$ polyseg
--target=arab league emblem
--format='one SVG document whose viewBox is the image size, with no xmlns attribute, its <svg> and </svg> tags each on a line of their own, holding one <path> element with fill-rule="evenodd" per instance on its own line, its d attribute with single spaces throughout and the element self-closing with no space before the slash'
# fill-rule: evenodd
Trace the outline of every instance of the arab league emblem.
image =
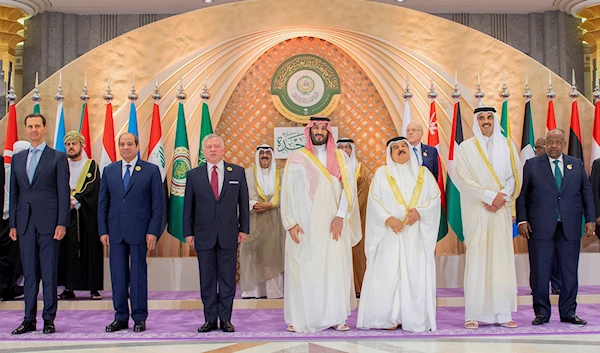
<svg viewBox="0 0 600 353">
<path fill-rule="evenodd" d="M 225 169 L 227 169 L 227 171 L 231 172 L 233 170 L 232 167 L 229 166 Z"/>
<path fill-rule="evenodd" d="M 423 152 L 423 156 L 427 157 L 428 155 L 428 153 L 427 152 Z"/>
<path fill-rule="evenodd" d="M 572 170 L 572 164 L 568 164 L 567 167 L 568 170 Z"/>
<path fill-rule="evenodd" d="M 136 166 L 135 169 L 135 171 L 139 171 L 137 172 L 141 171 L 141 167 L 140 166 Z"/>
</svg>

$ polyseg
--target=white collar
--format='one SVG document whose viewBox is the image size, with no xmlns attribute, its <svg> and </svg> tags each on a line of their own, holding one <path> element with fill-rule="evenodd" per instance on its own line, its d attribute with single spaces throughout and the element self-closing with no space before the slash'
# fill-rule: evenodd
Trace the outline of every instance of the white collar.
<svg viewBox="0 0 600 353">
<path fill-rule="evenodd" d="M 218 164 L 212 164 L 207 161 L 207 168 L 208 170 L 212 170 L 212 168 L 216 165 L 217 169 L 222 170 L 224 169 L 224 161 L 222 160 L 217 163 Z"/>
<path fill-rule="evenodd" d="M 128 164 L 126 161 L 122 160 L 122 167 L 123 169 L 126 168 L 126 165 L 136 166 L 138 161 L 138 159 L 137 155 L 136 155 L 133 160 L 131 160 Z"/>
<path fill-rule="evenodd" d="M 550 163 L 552 163 L 556 160 L 557 160 L 561 163 L 563 163 L 563 154 L 561 154 L 558 158 L 554 159 L 549 156 L 548 157 L 550 161 Z"/>
</svg>

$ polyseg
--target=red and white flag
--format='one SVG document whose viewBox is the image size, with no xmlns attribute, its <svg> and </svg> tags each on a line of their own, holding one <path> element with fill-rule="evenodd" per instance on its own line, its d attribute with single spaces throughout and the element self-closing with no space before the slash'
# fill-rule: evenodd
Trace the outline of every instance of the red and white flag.
<svg viewBox="0 0 600 353">
<path fill-rule="evenodd" d="M 7 165 L 10 166 L 13 154 L 13 147 L 14 143 L 18 141 L 18 132 L 16 116 L 16 108 L 14 102 L 11 102 L 9 106 L 8 119 L 6 127 L 6 134 L 5 136 L 4 153 L 3 152 L 5 169 Z"/>
<path fill-rule="evenodd" d="M 148 158 L 148 162 L 154 164 L 158 166 L 161 174 L 162 180 L 164 182 L 166 175 L 166 170 L 165 168 L 166 164 L 163 144 L 163 140 L 161 124 L 160 110 L 158 104 L 154 103 L 153 111 L 152 116 L 152 122 L 150 132 L 150 136 L 148 150 L 149 151 Z"/>
<path fill-rule="evenodd" d="M 556 129 L 557 125 L 556 126 L 556 121 L 554 109 L 553 101 L 551 98 L 548 103 L 548 108 L 546 125 L 547 131 L 552 131 L 550 130 Z"/>
<path fill-rule="evenodd" d="M 430 116 L 428 133 L 428 145 L 434 147 L 437 151 L 438 175 L 433 175 L 437 179 L 437 183 L 440 190 L 441 200 L 441 216 L 438 237 L 438 241 L 442 239 L 448 232 L 447 219 L 447 209 L 443 173 L 443 165 L 440 157 L 441 153 L 440 150 L 439 129 L 436 108 L 436 101 L 432 100 L 430 107 Z"/>
<path fill-rule="evenodd" d="M 102 143 L 102 151 L 99 164 L 99 168 L 101 173 L 102 173 L 105 167 L 111 163 L 116 161 L 116 153 L 115 142 L 114 127 L 112 105 L 110 102 L 106 106 L 105 120 L 104 127 Z"/>
<path fill-rule="evenodd" d="M 85 142 L 85 146 L 84 151 L 86 158 L 92 159 L 91 141 L 89 121 L 87 102 L 84 102 L 82 109 L 81 121 L 80 126 L 80 133 L 84 136 Z"/>
<path fill-rule="evenodd" d="M 593 127 L 593 136 L 591 156 L 591 162 L 595 161 L 596 159 L 600 158 L 600 100 L 595 103 L 595 109 Z"/>
</svg>

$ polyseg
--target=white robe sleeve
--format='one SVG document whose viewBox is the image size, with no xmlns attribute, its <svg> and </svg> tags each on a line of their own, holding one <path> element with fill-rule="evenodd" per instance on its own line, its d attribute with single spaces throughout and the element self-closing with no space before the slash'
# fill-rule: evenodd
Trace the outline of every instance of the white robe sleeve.
<svg viewBox="0 0 600 353">
<path fill-rule="evenodd" d="M 376 172 L 374 176 L 370 187 L 367 204 L 365 236 L 365 254 L 368 261 L 374 258 L 377 247 L 386 234 L 388 227 L 384 224 L 388 218 L 393 216 L 401 220 L 404 215 L 394 214 L 387 206 L 386 208 L 384 201 L 386 193 L 389 193 L 389 187 L 385 172 L 384 167 L 380 167 Z"/>
<path fill-rule="evenodd" d="M 285 230 L 289 230 L 296 225 L 300 225 L 300 219 L 297 200 L 299 195 L 296 195 L 296 189 L 294 183 L 298 181 L 296 174 L 301 174 L 300 171 L 293 167 L 289 167 L 292 162 L 293 164 L 293 155 L 289 158 L 284 171 L 280 197 L 282 223 Z"/>
<path fill-rule="evenodd" d="M 441 215 L 441 194 L 437 182 L 431 173 L 425 173 L 423 189 L 416 208 L 419 213 L 420 217 L 418 224 L 424 247 L 428 251 L 427 256 L 429 261 L 434 258 Z"/>
</svg>

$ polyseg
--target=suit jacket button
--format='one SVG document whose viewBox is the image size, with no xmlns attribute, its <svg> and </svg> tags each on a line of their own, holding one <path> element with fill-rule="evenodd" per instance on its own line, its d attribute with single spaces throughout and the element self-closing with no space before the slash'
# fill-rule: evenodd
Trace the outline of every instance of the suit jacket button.
<svg viewBox="0 0 600 353">
<path fill-rule="evenodd" d="M 124 200 L 123 198 L 122 202 L 126 202 L 125 198 Z"/>
<path fill-rule="evenodd" d="M 559 195 L 558 200 L 561 200 L 561 197 Z"/>
</svg>

